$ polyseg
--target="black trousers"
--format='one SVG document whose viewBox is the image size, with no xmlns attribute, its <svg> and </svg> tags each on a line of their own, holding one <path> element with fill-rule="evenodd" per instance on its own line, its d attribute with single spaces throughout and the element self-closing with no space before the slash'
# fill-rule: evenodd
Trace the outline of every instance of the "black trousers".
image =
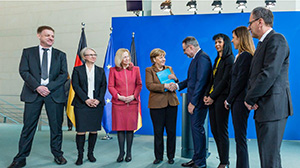
<svg viewBox="0 0 300 168">
<path fill-rule="evenodd" d="M 45 104 L 46 112 L 48 117 L 50 129 L 50 145 L 52 154 L 56 157 L 62 156 L 63 152 L 61 151 L 62 141 L 62 127 L 64 107 L 64 103 L 58 103 L 54 102 L 52 98 L 49 96 L 46 97 L 38 96 L 34 102 L 30 103 L 25 102 L 24 114 L 23 117 L 23 123 L 24 125 L 20 136 L 19 145 L 19 153 L 15 156 L 14 161 L 20 161 L 24 160 L 29 156 L 31 149 L 33 140 L 36 130 L 41 111 L 43 104 Z"/>
<path fill-rule="evenodd" d="M 175 155 L 176 141 L 176 129 L 177 115 L 177 111 L 178 107 L 176 106 L 167 106 L 167 107 L 159 109 L 150 109 L 150 113 L 153 125 L 154 133 L 154 148 L 155 158 L 163 160 L 164 144 L 163 136 L 164 130 L 164 128 L 166 128 L 167 138 L 167 155 L 168 159 L 173 159 Z"/>
<path fill-rule="evenodd" d="M 211 129 L 213 135 L 216 143 L 219 156 L 220 160 L 220 164 L 229 164 L 229 143 L 228 126 L 229 110 L 226 110 L 224 106 L 224 102 L 227 97 L 227 95 L 220 95 L 209 108 L 209 113 Z"/>
<path fill-rule="evenodd" d="M 235 136 L 236 148 L 236 153 L 237 157 L 236 164 L 236 168 L 249 168 L 249 160 L 247 144 L 247 124 L 249 115 L 249 111 L 244 104 L 244 101 L 236 101 L 232 103 L 232 106 L 231 110 L 233 123 Z"/>
<path fill-rule="evenodd" d="M 261 122 L 255 121 L 257 138 L 260 158 L 261 168 L 282 168 L 281 161 L 280 150 L 283 137 L 286 124 L 288 118 L 284 118 L 284 119 L 273 121 Z"/>
</svg>

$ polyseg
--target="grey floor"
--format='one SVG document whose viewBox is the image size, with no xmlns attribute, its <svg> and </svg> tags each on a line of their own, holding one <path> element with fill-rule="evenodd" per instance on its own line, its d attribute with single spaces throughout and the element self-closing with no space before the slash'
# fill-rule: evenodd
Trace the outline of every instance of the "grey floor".
<svg viewBox="0 0 300 168">
<path fill-rule="evenodd" d="M 95 156 L 98 162 L 92 163 L 88 162 L 85 154 L 84 163 L 82 166 L 76 166 L 74 163 L 77 157 L 77 152 L 74 139 L 75 135 L 75 131 L 64 131 L 63 149 L 64 155 L 69 162 L 65 165 L 61 166 L 54 164 L 53 157 L 50 152 L 49 139 L 49 131 L 46 127 L 41 131 L 37 132 L 33 143 L 33 147 L 30 155 L 27 159 L 27 168 L 46 168 L 50 167 L 57 168 L 55 167 L 68 168 L 74 167 L 95 168 L 162 168 L 181 167 L 180 164 L 190 160 L 180 157 L 181 143 L 181 137 L 177 137 L 177 146 L 176 151 L 175 164 L 171 165 L 168 164 L 166 156 L 161 164 L 155 165 L 151 164 L 154 159 L 153 152 L 153 136 L 135 135 L 133 147 L 133 160 L 128 163 L 124 162 L 118 163 L 115 161 L 118 155 L 118 148 L 116 135 L 112 133 L 113 140 L 102 140 L 98 139 L 95 150 Z M 4 124 L 0 124 L 0 168 L 7 167 L 11 162 L 17 151 L 19 136 L 23 125 Z M 300 168 L 300 141 L 283 141 L 281 152 L 282 158 L 282 164 L 283 168 Z M 255 168 L 259 168 L 259 159 L 256 140 L 248 140 L 250 160 L 250 167 Z M 209 150 L 211 154 L 207 161 L 208 168 L 216 168 L 219 163 L 217 156 L 216 147 L 212 138 L 209 139 Z M 230 139 L 230 156 L 231 168 L 235 167 L 235 144 L 234 139 Z M 99 137 L 101 137 L 105 134 L 101 131 Z"/>
</svg>

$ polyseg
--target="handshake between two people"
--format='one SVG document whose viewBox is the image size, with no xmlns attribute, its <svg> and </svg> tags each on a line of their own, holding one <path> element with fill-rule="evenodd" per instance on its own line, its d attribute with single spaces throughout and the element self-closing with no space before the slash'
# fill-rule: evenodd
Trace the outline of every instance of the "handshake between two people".
<svg viewBox="0 0 300 168">
<path fill-rule="evenodd" d="M 164 88 L 172 92 L 176 90 L 177 89 L 177 85 L 176 84 L 172 82 L 173 83 L 165 84 L 164 83 Z"/>
<path fill-rule="evenodd" d="M 170 82 L 172 83 L 164 84 L 164 88 L 172 92 L 176 90 L 177 90 L 177 86 L 174 82 Z M 173 79 L 175 82 L 177 80 L 176 76 L 173 74 L 172 74 L 168 75 L 169 80 L 170 79 Z"/>
</svg>

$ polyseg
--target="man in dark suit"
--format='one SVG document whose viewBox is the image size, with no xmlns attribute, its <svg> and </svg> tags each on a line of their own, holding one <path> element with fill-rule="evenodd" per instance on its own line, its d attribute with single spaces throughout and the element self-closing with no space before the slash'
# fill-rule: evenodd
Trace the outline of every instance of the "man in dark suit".
<svg viewBox="0 0 300 168">
<path fill-rule="evenodd" d="M 268 168 L 272 167 L 281 168 L 280 148 L 288 116 L 292 115 L 293 111 L 292 109 L 290 89 L 288 78 L 289 56 L 289 47 L 285 37 L 281 34 L 277 33 L 272 29 L 273 25 L 273 15 L 270 10 L 262 7 L 257 7 L 251 12 L 248 29 L 251 31 L 253 37 L 259 39 L 259 43 L 253 57 L 252 63 L 250 69 L 250 74 L 248 91 L 245 100 L 245 104 L 249 110 L 254 109 L 255 113 L 254 115 L 261 166 L 263 168 Z"/>
<path fill-rule="evenodd" d="M 187 92 L 188 112 L 190 113 L 192 134 L 194 147 L 194 154 L 192 160 L 186 163 L 181 164 L 184 167 L 195 167 L 193 168 L 202 167 L 206 167 L 206 141 L 205 130 L 203 126 L 205 119 L 207 115 L 207 106 L 204 105 L 203 99 L 205 90 L 209 81 L 209 77 L 211 76 L 212 67 L 211 66 L 211 61 L 209 57 L 200 47 L 197 40 L 191 36 L 184 39 L 182 43 L 183 51 L 188 57 L 193 59 L 190 64 L 188 71 L 188 75 L 187 79 L 179 83 L 177 88 L 180 90 L 187 88 Z"/>
<path fill-rule="evenodd" d="M 67 160 L 63 157 L 63 153 L 61 149 L 62 139 L 62 132 L 63 110 L 66 99 L 64 88 L 64 84 L 67 79 L 67 67 L 66 54 L 61 51 L 54 48 L 52 46 L 54 42 L 54 29 L 48 26 L 42 26 L 37 29 L 37 36 L 41 42 L 39 46 L 24 49 L 22 55 L 19 67 L 19 72 L 24 82 L 20 100 L 25 102 L 23 121 L 24 125 L 20 136 L 19 147 L 19 151 L 9 168 L 13 168 L 24 167 L 26 164 L 26 157 L 28 157 L 30 153 L 33 140 L 36 130 L 39 118 L 43 104 L 45 104 L 46 111 L 48 117 L 51 135 L 51 151 L 54 156 L 54 159 L 57 164 L 66 164 Z"/>
</svg>

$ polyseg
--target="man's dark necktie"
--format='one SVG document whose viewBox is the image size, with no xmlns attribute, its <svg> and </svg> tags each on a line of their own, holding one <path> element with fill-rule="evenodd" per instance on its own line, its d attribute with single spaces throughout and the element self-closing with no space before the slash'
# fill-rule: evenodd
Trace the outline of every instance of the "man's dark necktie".
<svg viewBox="0 0 300 168">
<path fill-rule="evenodd" d="M 257 45 L 256 49 L 258 49 L 262 43 L 260 40 Z"/>
<path fill-rule="evenodd" d="M 48 55 L 47 51 L 50 49 L 42 48 L 44 52 L 43 53 L 42 65 L 41 72 L 41 77 L 44 81 L 45 80 L 48 78 Z"/>
</svg>

